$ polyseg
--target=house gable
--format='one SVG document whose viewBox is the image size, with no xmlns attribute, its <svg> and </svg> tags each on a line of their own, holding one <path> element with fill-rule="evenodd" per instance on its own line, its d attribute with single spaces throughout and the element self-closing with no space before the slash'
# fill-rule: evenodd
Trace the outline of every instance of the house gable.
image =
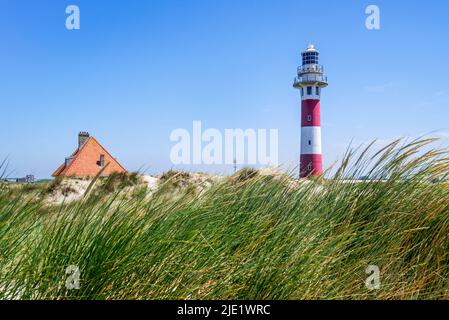
<svg viewBox="0 0 449 320">
<path fill-rule="evenodd" d="M 103 168 L 102 164 L 106 167 L 102 173 L 102 176 L 108 176 L 113 172 L 123 173 L 127 170 L 114 158 L 111 155 L 95 138 L 89 137 L 87 141 L 83 144 L 81 148 L 76 150 L 72 155 L 71 160 L 67 165 L 64 162 L 53 174 L 53 176 L 84 177 L 92 177 L 98 174 Z"/>
</svg>

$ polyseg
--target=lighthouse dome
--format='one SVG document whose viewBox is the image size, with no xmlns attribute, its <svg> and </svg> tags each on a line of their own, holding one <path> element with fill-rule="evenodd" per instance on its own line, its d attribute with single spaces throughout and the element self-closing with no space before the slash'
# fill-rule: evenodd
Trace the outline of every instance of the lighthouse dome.
<svg viewBox="0 0 449 320">
<path fill-rule="evenodd" d="M 317 52 L 319 51 L 315 48 L 314 44 L 310 44 L 306 47 L 308 48 L 303 52 Z"/>
</svg>

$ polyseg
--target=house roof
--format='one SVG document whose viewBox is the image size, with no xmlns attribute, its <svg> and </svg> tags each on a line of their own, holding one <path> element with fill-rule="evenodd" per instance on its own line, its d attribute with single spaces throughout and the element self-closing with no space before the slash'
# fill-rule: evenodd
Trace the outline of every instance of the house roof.
<svg viewBox="0 0 449 320">
<path fill-rule="evenodd" d="M 80 147 L 82 148 L 77 148 L 72 154 L 70 157 L 73 160 L 67 165 L 67 167 L 65 162 L 61 165 L 58 168 L 52 175 L 54 177 L 61 175 L 64 175 L 71 167 L 76 161 L 79 156 L 83 154 L 83 150 L 85 150 L 87 145 L 93 142 L 94 142 L 99 145 L 110 158 L 112 158 L 121 169 L 126 172 L 126 170 L 104 147 L 93 137 L 89 137 L 85 143 Z"/>
</svg>

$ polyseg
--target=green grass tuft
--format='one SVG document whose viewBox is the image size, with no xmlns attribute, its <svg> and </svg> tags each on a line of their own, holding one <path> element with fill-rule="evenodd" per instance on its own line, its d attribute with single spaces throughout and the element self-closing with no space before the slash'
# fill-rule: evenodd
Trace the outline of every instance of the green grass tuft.
<svg viewBox="0 0 449 320">
<path fill-rule="evenodd" d="M 0 191 L 0 298 L 45 299 L 449 299 L 449 188 L 448 184 L 449 162 L 446 151 L 430 149 L 431 139 L 408 142 L 396 141 L 377 152 L 372 144 L 365 150 L 349 150 L 334 174 L 326 179 L 294 181 L 285 174 L 276 179 L 257 174 L 241 174 L 219 181 L 201 193 L 166 190 L 163 186 L 149 198 L 139 191 L 131 198 L 119 197 L 121 190 L 126 186 L 121 177 L 114 177 L 114 192 L 97 199 L 94 194 L 69 205 L 47 207 L 39 197 L 28 198 L 24 192 L 12 192 L 4 187 Z M 370 291 L 365 286 L 367 265 L 377 265 L 381 272 L 381 289 Z M 80 290 L 69 290 L 65 287 L 67 266 L 77 265 L 81 271 Z M 163 175 L 163 182 L 172 183 L 186 174 L 170 172 Z"/>
</svg>

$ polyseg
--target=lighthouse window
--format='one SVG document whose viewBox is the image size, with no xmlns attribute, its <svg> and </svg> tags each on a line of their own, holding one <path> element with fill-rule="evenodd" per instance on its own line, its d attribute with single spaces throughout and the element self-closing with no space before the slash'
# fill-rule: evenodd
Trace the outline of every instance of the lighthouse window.
<svg viewBox="0 0 449 320">
<path fill-rule="evenodd" d="M 310 163 L 307 165 L 307 169 L 309 172 L 312 171 L 312 163 Z"/>
<path fill-rule="evenodd" d="M 312 95 L 312 88 L 313 87 L 309 86 L 307 88 L 307 95 Z"/>
<path fill-rule="evenodd" d="M 318 57 L 319 53 L 317 52 L 306 52 L 304 53 L 303 54 L 303 64 L 318 64 Z"/>
<path fill-rule="evenodd" d="M 311 145 L 311 140 L 308 140 L 308 145 Z"/>
<path fill-rule="evenodd" d="M 320 95 L 320 88 L 318 87 L 316 87 L 316 95 Z"/>
<path fill-rule="evenodd" d="M 312 116 L 311 115 L 307 115 L 307 121 L 310 122 L 312 121 Z"/>
<path fill-rule="evenodd" d="M 304 96 L 304 90 L 305 89 L 301 88 L 301 96 Z"/>
</svg>

